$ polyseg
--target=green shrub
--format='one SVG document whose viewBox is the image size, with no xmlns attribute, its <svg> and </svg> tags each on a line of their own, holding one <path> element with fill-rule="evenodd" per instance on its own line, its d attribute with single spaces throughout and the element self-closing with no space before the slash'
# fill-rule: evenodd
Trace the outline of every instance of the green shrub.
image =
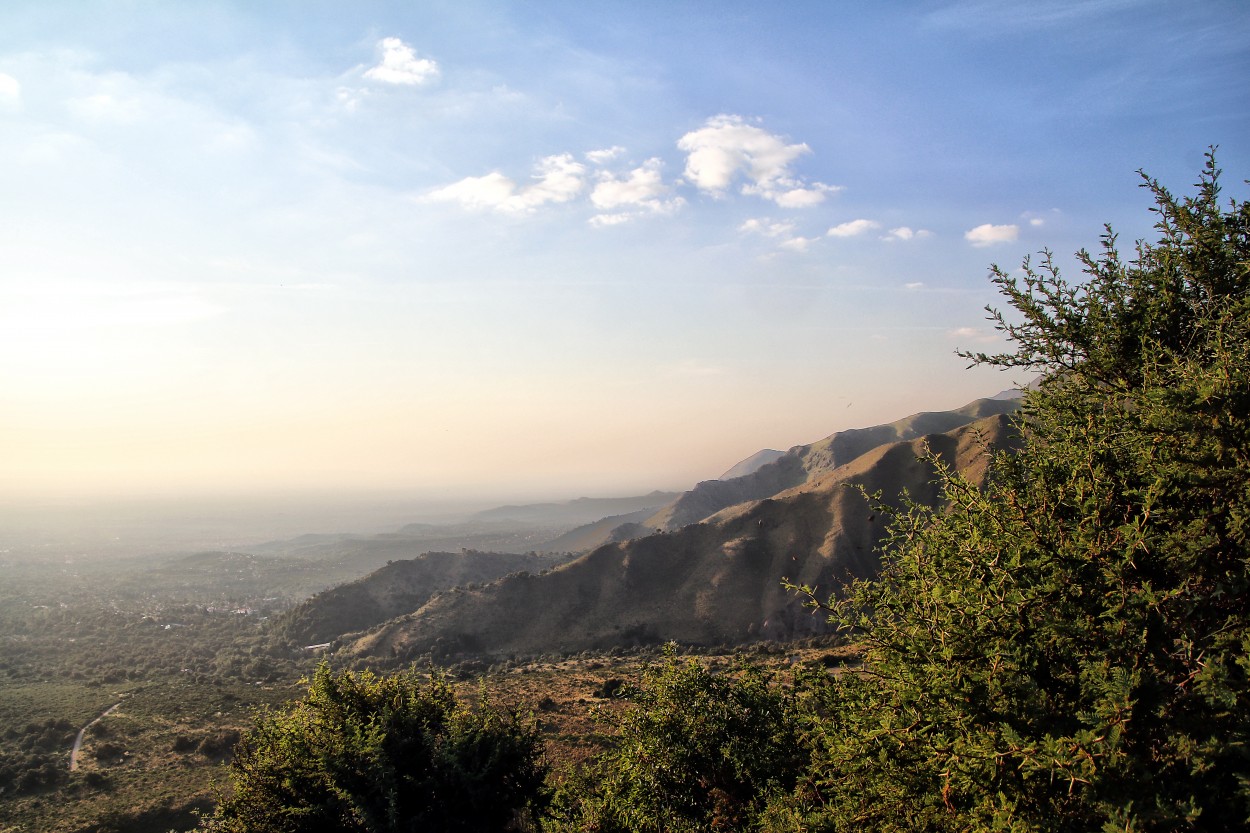
<svg viewBox="0 0 1250 833">
<path fill-rule="evenodd" d="M 1193 198 L 1178 200 L 1149 178 L 1161 238 L 1124 263 L 1109 231 L 1098 258 L 1081 252 L 1088 279 L 1077 286 L 1062 280 L 1049 258 L 1017 277 L 995 269 L 995 280 L 1014 312 L 993 317 L 1016 345 L 1015 353 L 969 356 L 976 362 L 1041 371 L 1040 384 L 1026 396 L 1020 426 L 1026 444 L 1016 457 L 999 459 L 988 487 L 979 490 L 949 471 L 941 472 L 948 508 L 906 507 L 895 523 L 880 579 L 861 583 L 834 605 L 834 619 L 864 635 L 866 674 L 841 676 L 826 705 L 830 716 L 820 724 L 817 783 L 831 808 L 824 824 L 844 830 L 1234 830 L 1250 825 L 1250 332 L 1250 202 L 1221 204 L 1214 160 L 1210 159 Z"/>
<path fill-rule="evenodd" d="M 800 744 L 793 690 L 775 686 L 762 671 L 742 664 L 731 674 L 715 674 L 693 661 L 679 662 L 671 645 L 661 665 L 646 668 L 638 685 L 621 687 L 615 694 L 625 700 L 615 747 L 569 779 L 557 796 L 551 826 L 554 830 L 651 831 L 739 830 L 747 826 L 771 794 L 792 790 L 807 758 Z"/>
<path fill-rule="evenodd" d="M 540 739 L 532 727 L 481 700 L 472 710 L 459 704 L 449 683 L 438 677 L 423 683 L 413 671 L 384 677 L 367 672 L 334 673 L 324 663 L 316 672 L 305 697 L 284 710 L 263 710 L 242 740 L 229 767 L 235 792 L 223 801 L 207 826 L 212 831 L 247 833 L 311 831 L 501 831 L 529 825 L 544 802 Z"/>
</svg>

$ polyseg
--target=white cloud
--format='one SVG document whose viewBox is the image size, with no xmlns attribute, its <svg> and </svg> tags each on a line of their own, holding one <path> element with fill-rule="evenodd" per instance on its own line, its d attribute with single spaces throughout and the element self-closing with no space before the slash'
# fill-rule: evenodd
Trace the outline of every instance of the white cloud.
<svg viewBox="0 0 1250 833">
<path fill-rule="evenodd" d="M 1058 209 L 1051 209 L 1045 212 L 1026 212 L 1021 215 L 1021 218 L 1027 221 L 1030 226 L 1035 228 L 1045 226 L 1051 219 L 1058 219 L 1063 215 Z"/>
<path fill-rule="evenodd" d="M 793 222 L 781 221 L 774 221 L 768 218 L 751 218 L 742 223 L 739 227 L 739 231 L 749 234 L 755 234 L 777 240 L 778 248 L 796 252 L 805 252 L 811 244 L 817 241 L 819 237 L 809 238 L 794 234 L 796 226 Z"/>
<path fill-rule="evenodd" d="M 146 118 L 148 114 L 143 105 L 137 98 L 120 96 L 110 93 L 99 93 L 93 95 L 72 99 L 68 103 L 71 110 L 79 116 L 90 121 L 120 123 L 136 123 Z"/>
<path fill-rule="evenodd" d="M 612 214 L 600 214 L 592 216 L 588 222 L 595 227 L 606 227 L 618 225 L 626 223 L 633 219 L 634 215 L 626 213 L 614 213 Z"/>
<path fill-rule="evenodd" d="M 671 213 L 685 203 L 681 198 L 665 199 L 671 189 L 663 183 L 660 171 L 662 162 L 654 157 L 622 178 L 618 178 L 608 173 L 602 173 L 589 198 L 596 208 L 602 210 L 630 208 L 647 213 Z"/>
<path fill-rule="evenodd" d="M 0 108 L 15 106 L 21 101 L 21 86 L 17 79 L 12 76 L 5 73 L 0 73 Z"/>
<path fill-rule="evenodd" d="M 837 192 L 840 188 L 820 183 L 815 183 L 809 187 L 799 187 L 786 191 L 779 192 L 774 195 L 766 194 L 767 198 L 773 199 L 781 208 L 800 208 L 812 206 L 823 202 L 827 194 Z M 743 193 L 752 193 L 745 188 Z"/>
<path fill-rule="evenodd" d="M 796 236 L 782 241 L 778 245 L 779 247 L 790 251 L 805 252 L 811 244 L 820 238 L 808 238 L 800 236 Z"/>
<path fill-rule="evenodd" d="M 704 127 L 681 136 L 676 146 L 687 153 L 685 175 L 697 188 L 720 197 L 735 181 L 742 180 L 741 192 L 773 201 L 783 207 L 804 207 L 821 203 L 827 194 L 839 189 L 822 183 L 807 183 L 794 175 L 790 167 L 801 156 L 811 152 L 806 144 L 786 144 L 783 138 L 748 123 L 739 115 L 719 115 L 708 120 Z"/>
<path fill-rule="evenodd" d="M 346 86 L 339 86 L 334 93 L 334 98 L 343 108 L 349 112 L 355 112 L 358 108 L 361 102 L 368 94 L 368 90 L 364 89 L 358 89 Z"/>
<path fill-rule="evenodd" d="M 1001 243 L 1012 242 L 1018 239 L 1019 227 L 1013 224 L 1005 225 L 982 224 L 966 232 L 964 236 L 972 245 L 979 248 Z"/>
<path fill-rule="evenodd" d="M 932 232 L 924 229 L 915 230 L 906 226 L 902 226 L 889 230 L 888 235 L 884 235 L 881 239 L 892 242 L 897 241 L 907 241 L 915 239 L 921 239 L 933 236 Z"/>
<path fill-rule="evenodd" d="M 874 229 L 880 228 L 880 224 L 874 221 L 866 219 L 857 219 L 851 221 L 845 222 L 831 228 L 827 232 L 827 236 L 838 237 L 850 237 L 859 235 Z"/>
<path fill-rule="evenodd" d="M 766 218 L 750 218 L 740 225 L 739 231 L 750 233 L 757 233 L 769 237 L 779 237 L 790 236 L 795 229 L 795 224 L 791 222 L 776 222 Z"/>
<path fill-rule="evenodd" d="M 568 202 L 584 189 L 585 166 L 575 161 L 570 153 L 544 157 L 536 166 L 535 183 L 521 188 L 511 179 L 498 172 L 479 177 L 469 177 L 430 192 L 424 200 L 436 202 L 455 202 L 468 209 L 489 209 L 516 214 L 527 213 L 544 204 Z"/>
<path fill-rule="evenodd" d="M 913 291 L 918 290 L 924 287 L 924 283 L 919 281 L 915 282 L 904 283 L 904 287 L 906 290 Z"/>
<path fill-rule="evenodd" d="M 433 59 L 418 58 L 413 48 L 406 44 L 400 38 L 388 37 L 380 40 L 377 46 L 381 53 L 381 58 L 378 64 L 365 72 L 364 76 L 372 80 L 390 84 L 414 86 L 428 83 L 438 78 L 440 71 L 437 63 Z"/>
<path fill-rule="evenodd" d="M 625 152 L 625 148 L 620 146 L 612 146 L 614 147 L 589 151 L 584 154 L 587 160 L 596 165 L 602 165 L 618 157 Z"/>
</svg>

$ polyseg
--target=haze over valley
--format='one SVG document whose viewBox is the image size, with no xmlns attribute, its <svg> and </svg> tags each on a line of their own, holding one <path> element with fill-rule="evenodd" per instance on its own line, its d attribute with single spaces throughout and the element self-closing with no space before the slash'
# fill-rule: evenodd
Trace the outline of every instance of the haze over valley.
<svg viewBox="0 0 1250 833">
<path fill-rule="evenodd" d="M 860 3 L 445 2 L 10 0 L 0 5 L 0 831 L 253 833 L 265 812 L 358 830 L 365 816 L 424 830 L 452 795 L 448 819 L 495 812 L 483 828 L 559 833 L 588 829 L 856 829 L 864 818 L 845 795 L 902 807 L 880 829 L 964 829 L 1054 818 L 1062 829 L 1129 829 L 1143 806 L 1173 821 L 1209 797 L 1231 795 L 1227 719 L 1250 711 L 1234 662 L 1218 665 L 1241 635 L 1240 470 L 1202 468 L 1244 458 L 1244 202 L 1250 159 L 1250 10 L 1233 0 Z M 702 740 L 734 766 L 693 773 L 681 800 L 628 780 Z M 1208 697 L 1177 710 L 1220 737 L 1174 740 L 1134 703 L 1158 670 L 1158 697 Z M 994 737 L 944 769 L 944 726 L 1026 732 L 1039 714 L 1044 737 Z M 1089 786 L 1141 750 L 1172 749 L 1115 787 Z M 337 722 L 307 716 L 351 688 Z M 337 772 L 317 755 L 338 748 L 361 756 Z M 358 764 L 369 799 L 335 781 Z M 668 718 L 709 731 L 650 736 Z M 959 768 L 1012 757 L 989 776 Z M 1137 782 L 1161 784 L 1158 803 L 1143 800 Z M 870 744 L 917 730 L 891 752 Z M 505 805 L 505 786 L 525 783 L 518 805 Z"/>
</svg>

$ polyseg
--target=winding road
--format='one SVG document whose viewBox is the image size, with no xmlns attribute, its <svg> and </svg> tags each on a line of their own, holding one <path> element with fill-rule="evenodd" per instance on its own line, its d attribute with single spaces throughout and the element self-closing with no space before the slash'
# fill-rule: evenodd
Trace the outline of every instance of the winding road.
<svg viewBox="0 0 1250 833">
<path fill-rule="evenodd" d="M 78 758 L 80 750 L 86 731 L 106 717 L 123 703 L 120 702 L 110 707 L 99 716 L 82 728 L 78 733 L 70 754 L 70 761 L 69 770 L 74 773 L 78 768 Z"/>
</svg>

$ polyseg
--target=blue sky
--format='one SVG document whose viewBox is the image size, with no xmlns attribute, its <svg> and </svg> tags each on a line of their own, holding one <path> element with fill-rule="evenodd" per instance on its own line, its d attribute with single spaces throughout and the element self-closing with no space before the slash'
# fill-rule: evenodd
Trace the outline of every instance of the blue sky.
<svg viewBox="0 0 1250 833">
<path fill-rule="evenodd" d="M 996 300 L 985 274 L 1049 246 L 1074 278 L 1071 252 L 1095 245 L 1106 221 L 1130 241 L 1151 232 L 1140 167 L 1181 193 L 1194 181 L 1207 145 L 1217 145 L 1229 192 L 1243 194 L 1250 171 L 1250 8 L 1239 2 L 606 3 L 388 2 L 16 2 L 0 6 L 0 427 L 5 459 L 0 492 L 11 495 L 125 495 L 345 489 L 513 499 L 690 487 L 763 447 L 784 448 L 848 428 L 958 405 L 1021 381 L 964 365 L 953 350 L 996 345 L 982 308 Z"/>
</svg>

